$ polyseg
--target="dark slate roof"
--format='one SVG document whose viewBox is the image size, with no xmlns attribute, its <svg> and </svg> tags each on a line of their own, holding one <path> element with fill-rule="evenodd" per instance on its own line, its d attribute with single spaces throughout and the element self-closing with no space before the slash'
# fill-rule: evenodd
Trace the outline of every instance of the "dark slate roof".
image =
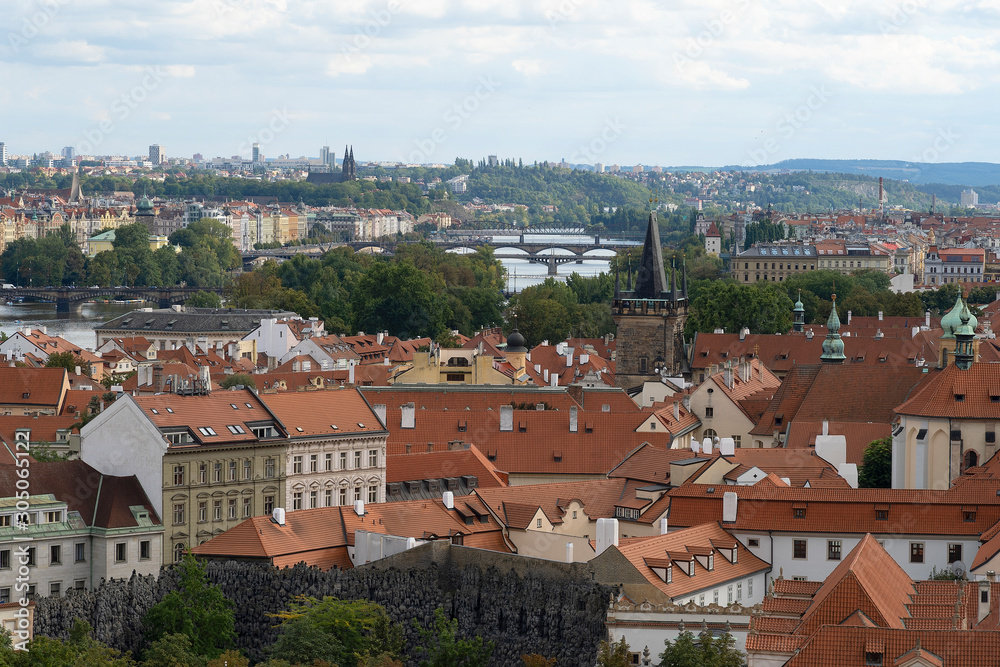
<svg viewBox="0 0 1000 667">
<path fill-rule="evenodd" d="M 648 226 L 634 292 L 635 298 L 654 299 L 662 298 L 662 294 L 669 288 L 665 274 L 657 220 L 655 212 L 651 212 L 649 217 Z"/>
<path fill-rule="evenodd" d="M 170 309 L 163 309 L 147 311 L 136 310 L 113 319 L 96 328 L 95 331 L 157 332 L 192 333 L 203 332 L 233 332 L 246 334 L 259 327 L 261 319 L 295 317 L 295 312 L 257 309 L 258 310 L 195 308 L 188 308 L 180 312 Z"/>
</svg>

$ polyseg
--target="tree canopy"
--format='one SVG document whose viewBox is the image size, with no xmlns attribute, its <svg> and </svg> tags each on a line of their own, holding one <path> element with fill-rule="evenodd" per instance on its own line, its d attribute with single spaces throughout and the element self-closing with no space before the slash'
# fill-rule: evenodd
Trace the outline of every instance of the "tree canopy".
<svg viewBox="0 0 1000 667">
<path fill-rule="evenodd" d="M 858 473 L 858 485 L 862 488 L 891 488 L 892 456 L 891 438 L 887 437 L 870 442 L 864 452 L 861 466 Z"/>
</svg>

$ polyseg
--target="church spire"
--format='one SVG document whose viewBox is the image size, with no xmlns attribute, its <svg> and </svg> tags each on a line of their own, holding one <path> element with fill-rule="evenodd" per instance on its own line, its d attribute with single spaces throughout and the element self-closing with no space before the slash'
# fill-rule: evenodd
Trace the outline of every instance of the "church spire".
<svg viewBox="0 0 1000 667">
<path fill-rule="evenodd" d="M 801 289 L 798 290 L 798 299 L 794 305 L 793 314 L 793 329 L 797 332 L 802 332 L 804 328 L 804 317 L 805 313 L 803 304 L 801 300 Z"/>
<path fill-rule="evenodd" d="M 955 329 L 954 335 L 956 339 L 956 344 L 954 356 L 955 364 L 960 370 L 969 370 L 973 364 L 975 359 L 975 353 L 974 344 L 975 332 L 973 326 L 970 322 L 976 322 L 967 305 L 963 301 L 960 316 L 960 323 L 959 327 Z"/>
<path fill-rule="evenodd" d="M 682 273 L 683 279 L 682 298 L 686 301 L 688 298 L 687 272 L 686 271 L 686 257 L 682 257 Z"/>
<path fill-rule="evenodd" d="M 667 284 L 664 267 L 657 220 L 655 211 L 650 211 L 647 229 L 635 287 L 635 298 L 648 299 L 660 299 L 667 289 Z"/>
<path fill-rule="evenodd" d="M 621 287 L 618 261 L 616 259 L 615 266 L 615 284 L 614 297 L 617 299 L 621 297 Z"/>
<path fill-rule="evenodd" d="M 843 363 L 846 358 L 844 351 L 844 343 L 839 333 L 839 329 L 841 324 L 836 307 L 836 294 L 832 294 L 832 308 L 827 324 L 828 332 L 826 338 L 823 343 L 823 353 L 820 360 L 825 363 Z"/>
</svg>

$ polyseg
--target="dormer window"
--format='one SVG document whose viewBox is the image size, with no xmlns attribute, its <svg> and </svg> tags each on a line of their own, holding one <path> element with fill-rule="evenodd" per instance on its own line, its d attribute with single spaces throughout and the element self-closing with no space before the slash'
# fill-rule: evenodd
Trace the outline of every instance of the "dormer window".
<svg viewBox="0 0 1000 667">
<path fill-rule="evenodd" d="M 965 400 L 965 394 L 954 394 L 955 401 L 958 402 L 964 402 Z"/>
<path fill-rule="evenodd" d="M 793 516 L 798 519 L 805 518 L 806 511 L 805 508 L 793 508 Z"/>
<path fill-rule="evenodd" d="M 865 666 L 879 667 L 883 665 L 883 652 L 866 651 L 865 656 Z"/>
</svg>

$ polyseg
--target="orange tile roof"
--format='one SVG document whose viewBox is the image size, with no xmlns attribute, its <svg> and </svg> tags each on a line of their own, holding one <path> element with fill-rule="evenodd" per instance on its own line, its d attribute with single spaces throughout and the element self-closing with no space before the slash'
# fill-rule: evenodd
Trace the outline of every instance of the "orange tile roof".
<svg viewBox="0 0 1000 667">
<path fill-rule="evenodd" d="M 475 517 L 489 515 L 486 509 L 473 495 L 455 498 L 456 509 L 447 510 L 441 501 L 421 500 L 364 505 L 364 516 L 358 516 L 352 506 L 326 507 L 285 513 L 285 526 L 279 526 L 268 516 L 253 517 L 192 550 L 197 555 L 269 559 L 276 565 L 303 561 L 310 565 L 334 563 L 344 567 L 342 548 L 354 545 L 355 531 L 359 530 L 420 539 L 446 539 L 462 533 L 464 546 L 507 550 L 498 524 L 491 522 L 484 523 Z M 470 524 L 460 513 L 465 512 L 475 518 Z"/>
<path fill-rule="evenodd" d="M 896 409 L 897 413 L 905 415 L 963 419 L 1000 419 L 1000 364 L 976 363 L 966 371 L 952 364 L 943 369 L 929 373 L 914 389 L 907 400 L 901 402 Z"/>
<path fill-rule="evenodd" d="M 636 499 L 635 489 L 641 485 L 622 478 L 573 482 L 512 486 L 504 488 L 476 489 L 474 494 L 496 512 L 502 512 L 502 507 L 531 508 L 530 518 L 540 507 L 551 523 L 561 523 L 571 501 L 579 501 L 583 506 L 583 512 L 592 520 L 615 517 L 615 506 L 627 506 L 652 507 L 652 501 Z"/>
<path fill-rule="evenodd" d="M 507 475 L 497 469 L 477 447 L 471 445 L 469 448 L 451 451 L 388 456 L 386 462 L 386 483 L 475 475 L 477 479 L 478 488 L 494 488 L 507 486 Z"/>
<path fill-rule="evenodd" d="M 885 666 L 904 664 L 897 660 L 905 656 L 916 657 L 911 652 L 919 646 L 924 653 L 929 652 L 940 658 L 940 662 L 925 656 L 920 664 L 929 666 L 942 664 L 948 667 L 979 667 L 995 663 L 996 657 L 1000 652 L 1000 633 L 975 631 L 914 631 L 897 629 L 850 626 L 825 626 L 812 637 L 798 646 L 789 645 L 787 652 L 798 651 L 784 664 L 788 667 L 841 667 L 847 664 L 865 665 L 867 649 L 876 641 L 881 648 Z M 747 649 L 752 648 L 748 637 Z"/>
<path fill-rule="evenodd" d="M 772 435 L 774 431 L 785 432 L 792 421 L 818 422 L 822 421 L 889 424 L 896 418 L 894 410 L 927 375 L 922 368 L 910 366 L 879 366 L 856 364 L 818 364 L 795 366 L 786 376 L 767 409 L 750 432 L 756 435 Z"/>
<path fill-rule="evenodd" d="M 745 578 L 762 571 L 770 570 L 770 565 L 746 549 L 717 523 L 708 523 L 697 526 L 656 536 L 625 540 L 610 549 L 617 549 L 647 581 L 673 600 L 732 580 Z M 667 565 L 670 561 L 687 560 L 694 559 L 694 575 L 689 575 L 679 567 L 672 567 L 672 583 L 666 583 L 652 568 Z M 735 564 L 730 561 L 727 550 L 718 548 L 719 543 L 735 546 L 738 552 Z M 708 570 L 698 558 L 693 558 L 696 554 L 704 556 L 713 554 L 713 570 Z"/>
<path fill-rule="evenodd" d="M 53 415 L 29 416 L 5 415 L 0 417 L 0 438 L 9 443 L 15 442 L 15 432 L 20 429 L 30 429 L 30 443 L 42 442 L 52 443 L 58 440 L 57 430 L 73 430 L 73 425 L 79 421 L 74 415 L 65 416 Z"/>
<path fill-rule="evenodd" d="M 670 476 L 670 462 L 691 458 L 692 454 L 690 449 L 665 449 L 653 446 L 647 443 L 637 448 L 608 473 L 608 478 L 621 478 L 641 481 L 654 484 L 668 484 Z"/>
<path fill-rule="evenodd" d="M 867 534 L 842 561 L 826 579 L 803 614 L 798 634 L 810 634 L 823 625 L 839 623 L 856 610 L 860 609 L 881 627 L 903 628 L 903 619 L 911 616 L 907 606 L 917 591 L 911 579 L 871 534 Z"/>
<path fill-rule="evenodd" d="M 274 417 L 254 392 L 247 390 L 225 390 L 203 395 L 160 394 L 134 397 L 135 402 L 158 428 L 188 427 L 195 443 L 208 444 L 242 442 L 253 442 L 258 440 L 253 433 L 251 423 L 261 421 L 275 421 Z M 211 428 L 216 435 L 201 432 L 203 428 Z M 230 425 L 242 431 L 234 433 Z"/>
<path fill-rule="evenodd" d="M 0 405 L 16 405 L 49 407 L 59 410 L 62 406 L 64 395 L 64 383 L 67 377 L 66 368 L 27 368 L 0 366 Z"/>
<path fill-rule="evenodd" d="M 812 532 L 822 532 L 888 534 L 894 532 L 904 517 L 920 516 L 920 533 L 930 535 L 968 535 L 977 537 L 1000 520 L 1000 505 L 995 503 L 1000 480 L 981 480 L 969 479 L 964 483 L 946 490 L 819 488 L 759 488 L 755 486 L 726 486 L 686 483 L 667 492 L 670 499 L 670 521 L 672 526 L 690 526 L 722 518 L 722 499 L 724 491 L 736 493 L 740 502 L 749 501 L 749 506 L 738 505 L 736 522 L 726 525 L 728 529 L 800 532 L 806 527 Z M 963 507 L 976 507 L 975 521 L 966 521 Z M 801 518 L 795 516 L 796 505 L 805 505 L 805 516 Z M 886 519 L 877 519 L 876 506 L 887 511 Z"/>
<path fill-rule="evenodd" d="M 290 439 L 361 433 L 386 433 L 377 416 L 357 389 L 334 390 L 303 392 L 287 392 L 260 395 L 260 399 L 283 424 Z"/>
</svg>

